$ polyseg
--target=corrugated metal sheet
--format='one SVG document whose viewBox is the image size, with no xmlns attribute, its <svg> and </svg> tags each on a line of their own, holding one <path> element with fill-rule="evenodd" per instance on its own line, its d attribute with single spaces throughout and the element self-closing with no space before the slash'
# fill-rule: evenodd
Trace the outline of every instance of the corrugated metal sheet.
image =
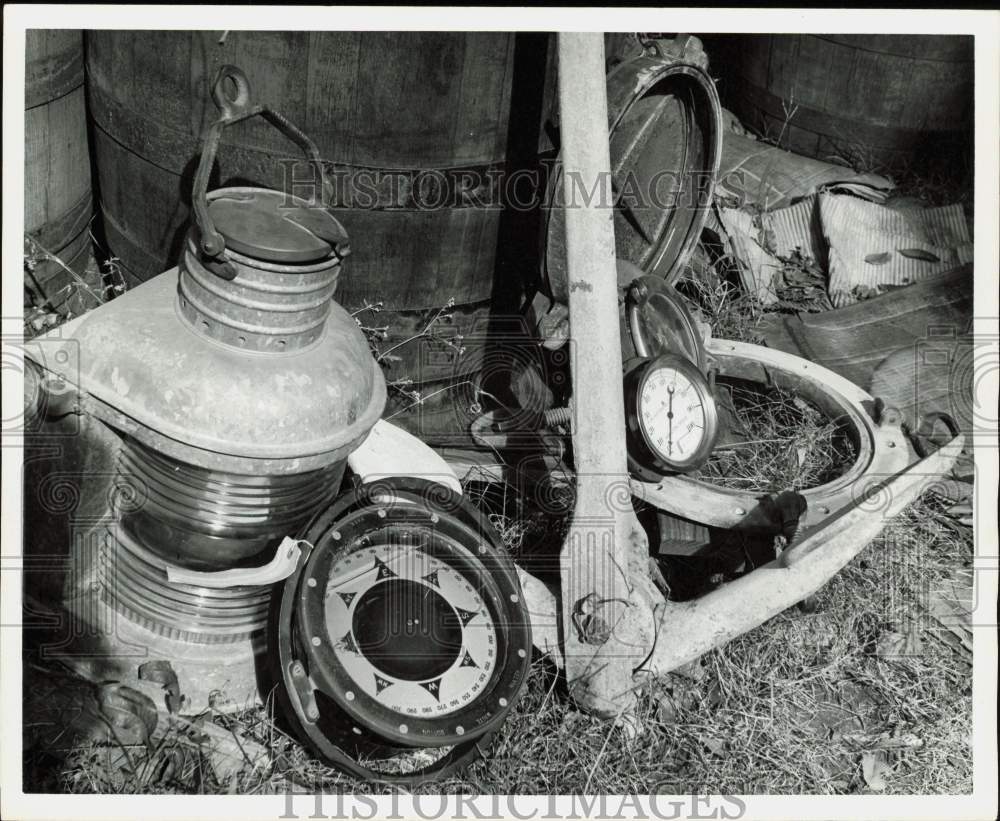
<svg viewBox="0 0 1000 821">
<path fill-rule="evenodd" d="M 958 205 L 927 209 L 893 210 L 852 197 L 837 196 L 824 193 L 819 195 L 819 218 L 829 249 L 829 292 L 833 304 L 838 307 L 854 303 L 867 294 L 886 290 L 886 286 L 905 286 L 972 261 L 973 247 L 962 208 Z M 875 255 L 888 255 L 888 260 L 880 264 L 865 260 Z M 914 252 L 925 252 L 937 261 L 913 257 Z"/>
<path fill-rule="evenodd" d="M 774 250 L 778 257 L 790 258 L 796 249 L 819 263 L 822 267 L 826 268 L 827 250 L 819 218 L 819 211 L 817 205 L 817 196 L 813 195 L 804 199 L 792 206 L 775 211 L 765 216 L 765 225 L 773 232 Z"/>
<path fill-rule="evenodd" d="M 849 195 L 823 192 L 803 199 L 788 207 L 755 216 L 743 209 L 718 209 L 719 220 L 729 238 L 730 250 L 740 263 L 745 286 L 768 305 L 775 300 L 774 273 L 782 269 L 780 260 L 792 258 L 796 250 L 814 260 L 828 275 L 828 290 L 833 305 L 840 308 L 894 287 L 904 286 L 973 261 L 973 247 L 968 225 L 960 204 L 927 209 L 909 208 L 896 210 Z M 933 255 L 934 260 L 913 256 L 920 253 Z M 883 258 L 874 262 L 865 261 L 875 255 Z"/>
</svg>

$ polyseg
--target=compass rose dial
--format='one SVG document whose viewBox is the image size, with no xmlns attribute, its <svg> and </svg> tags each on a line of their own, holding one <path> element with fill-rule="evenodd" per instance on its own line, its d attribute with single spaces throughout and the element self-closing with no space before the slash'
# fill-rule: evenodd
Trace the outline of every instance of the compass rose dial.
<svg viewBox="0 0 1000 821">
<path fill-rule="evenodd" d="M 374 543 L 343 555 L 334 562 L 326 590 L 325 616 L 327 632 L 338 661 L 360 690 L 387 708 L 401 714 L 430 718 L 450 714 L 464 707 L 484 690 L 497 663 L 497 634 L 488 606 L 474 584 L 453 566 L 420 548 L 420 533 L 400 533 L 397 543 Z"/>
</svg>

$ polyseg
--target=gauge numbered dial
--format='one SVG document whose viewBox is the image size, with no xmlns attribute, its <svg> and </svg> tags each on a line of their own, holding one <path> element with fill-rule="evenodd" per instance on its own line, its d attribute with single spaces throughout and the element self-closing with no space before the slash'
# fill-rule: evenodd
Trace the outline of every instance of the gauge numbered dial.
<svg viewBox="0 0 1000 821">
<path fill-rule="evenodd" d="M 626 391 L 629 463 L 634 472 L 645 478 L 695 469 L 706 460 L 714 447 L 717 431 L 717 411 L 710 387 L 701 372 L 687 360 L 670 353 L 642 361 L 626 378 Z"/>
</svg>

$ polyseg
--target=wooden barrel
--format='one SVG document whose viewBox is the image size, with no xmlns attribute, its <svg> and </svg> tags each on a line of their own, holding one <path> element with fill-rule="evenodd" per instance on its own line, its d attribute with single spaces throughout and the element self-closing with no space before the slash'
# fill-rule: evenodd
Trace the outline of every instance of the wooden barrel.
<svg viewBox="0 0 1000 821">
<path fill-rule="evenodd" d="M 394 347 L 388 377 L 424 382 L 475 369 L 496 288 L 495 272 L 501 212 L 484 198 L 456 196 L 456 171 L 479 180 L 503 169 L 507 154 L 514 35 L 502 33 L 420 32 L 249 32 L 145 31 L 88 31 L 88 79 L 102 211 L 108 242 L 134 282 L 144 280 L 177 263 L 203 131 L 218 115 L 208 90 L 220 64 L 242 67 L 249 80 L 253 100 L 276 109 L 312 137 L 329 166 L 339 196 L 337 215 L 350 234 L 351 250 L 335 298 L 351 311 L 377 306 L 359 317 L 368 327 L 388 327 L 382 350 Z M 259 117 L 225 129 L 212 186 L 243 183 L 285 188 L 289 160 L 301 158 L 296 148 Z M 360 193 L 357 174 L 374 183 L 371 189 Z M 308 177 L 308 168 L 294 165 L 296 180 Z M 421 185 L 430 195 L 418 200 L 414 193 Z M 449 305 L 428 332 L 423 329 Z"/>
<path fill-rule="evenodd" d="M 967 36 L 794 34 L 767 35 L 748 34 L 705 37 L 715 72 L 720 75 L 719 90 L 724 103 L 747 124 L 790 150 L 821 159 L 840 159 L 860 169 L 897 168 L 938 158 L 954 159 L 956 152 L 970 150 L 973 125 L 973 37 Z"/>
<path fill-rule="evenodd" d="M 90 258 L 90 237 L 88 229 L 93 210 L 90 160 L 88 148 L 83 65 L 83 36 L 80 30 L 30 30 L 26 32 L 25 116 L 25 232 L 40 246 L 78 273 L 83 272 Z M 37 261 L 26 273 L 25 283 L 39 301 L 52 300 L 54 307 L 61 307 L 72 289 L 74 280 L 57 262 L 47 258 L 30 242 L 26 242 L 25 253 Z M 95 307 L 92 300 L 86 307 Z"/>
</svg>

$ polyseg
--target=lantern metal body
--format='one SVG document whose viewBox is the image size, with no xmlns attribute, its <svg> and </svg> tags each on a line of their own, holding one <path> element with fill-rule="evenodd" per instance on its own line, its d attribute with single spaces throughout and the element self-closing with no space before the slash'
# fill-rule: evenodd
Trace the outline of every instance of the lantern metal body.
<svg viewBox="0 0 1000 821">
<path fill-rule="evenodd" d="M 332 299 L 348 245 L 347 234 L 323 203 L 260 188 L 205 189 L 222 127 L 260 113 L 301 146 L 309 160 L 319 159 L 311 142 L 277 113 L 249 105 L 243 75 L 228 67 L 237 84 L 237 97 L 220 102 L 223 116 L 208 132 L 193 195 L 197 220 L 188 231 L 180 265 L 25 346 L 33 367 L 33 454 L 58 454 L 34 464 L 48 476 L 71 456 L 82 464 L 92 464 L 98 451 L 103 469 L 72 474 L 77 499 L 88 499 L 86 516 L 69 509 L 61 534 L 52 529 L 52 508 L 41 498 L 26 500 L 26 553 L 65 553 L 59 605 L 85 626 L 60 646 L 103 675 L 134 667 L 121 644 L 142 645 L 165 657 L 195 659 L 182 674 L 196 694 L 218 679 L 210 667 L 242 666 L 235 677 L 254 689 L 253 645 L 266 625 L 274 567 L 283 539 L 292 537 L 339 492 L 348 455 L 363 442 L 383 411 L 386 395 L 384 378 L 356 321 Z M 225 571 L 259 567 L 258 581 L 232 586 L 218 580 Z M 85 414 L 87 422 L 66 438 L 66 413 Z M 201 651 L 232 644 L 225 654 Z"/>
</svg>

